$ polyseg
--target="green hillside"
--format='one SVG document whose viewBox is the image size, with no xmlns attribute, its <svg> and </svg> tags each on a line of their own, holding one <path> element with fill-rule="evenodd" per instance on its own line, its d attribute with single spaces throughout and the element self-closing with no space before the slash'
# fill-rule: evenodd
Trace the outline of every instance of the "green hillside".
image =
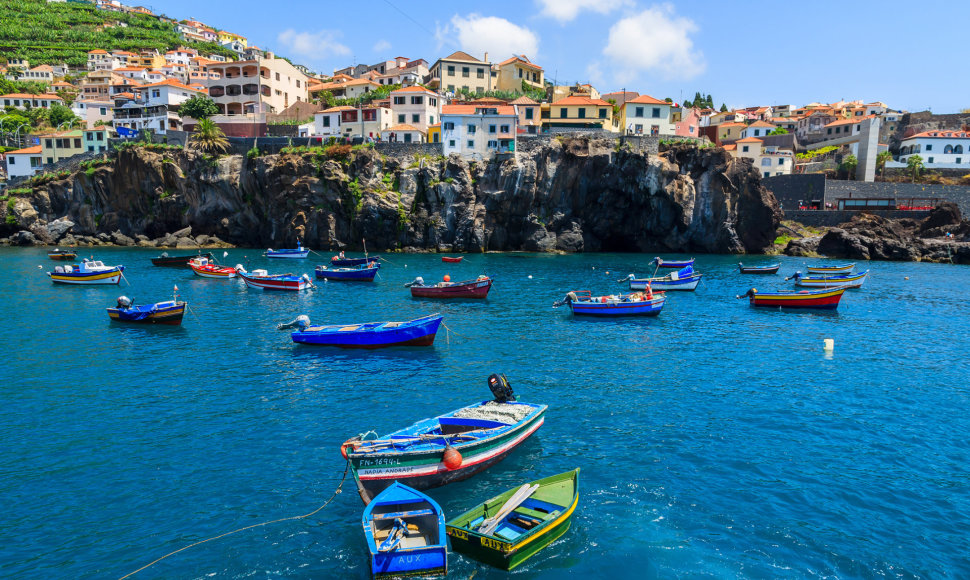
<svg viewBox="0 0 970 580">
<path fill-rule="evenodd" d="M 152 16 L 97 10 L 92 3 L 49 3 L 44 0 L 0 0 L 0 57 L 15 57 L 27 58 L 32 66 L 65 62 L 70 66 L 81 67 L 86 65 L 88 51 L 100 48 L 108 51 L 118 49 L 136 52 L 146 49 L 155 49 L 164 52 L 186 43 L 176 33 L 173 25 Z M 219 54 L 235 58 L 234 53 L 214 43 L 190 43 L 201 54 Z"/>
</svg>

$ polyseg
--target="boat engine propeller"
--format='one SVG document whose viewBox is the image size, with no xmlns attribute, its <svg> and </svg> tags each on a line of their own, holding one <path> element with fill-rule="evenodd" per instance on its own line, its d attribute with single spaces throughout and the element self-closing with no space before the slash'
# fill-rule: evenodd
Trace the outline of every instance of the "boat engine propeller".
<svg viewBox="0 0 970 580">
<path fill-rule="evenodd" d="M 128 309 L 132 305 L 132 301 L 129 297 L 125 296 L 121 296 L 117 298 L 117 308 Z"/>
<path fill-rule="evenodd" d="M 495 398 L 495 402 L 499 403 L 514 402 L 516 398 L 512 388 L 505 374 L 500 374 L 496 373 L 489 376 L 488 381 L 488 385 Z"/>
<path fill-rule="evenodd" d="M 738 299 L 752 297 L 758 292 L 755 288 L 751 288 L 745 294 L 735 297 Z"/>
<path fill-rule="evenodd" d="M 424 286 L 424 282 L 423 277 L 418 276 L 411 282 L 407 283 L 404 285 L 405 287 L 420 286 Z"/>
<path fill-rule="evenodd" d="M 578 299 L 575 293 L 571 291 L 563 298 L 554 302 L 552 307 L 557 308 L 566 305 L 570 304 Z"/>
<path fill-rule="evenodd" d="M 298 328 L 301 331 L 310 326 L 310 318 L 306 315 L 299 315 L 293 320 L 287 323 L 282 323 L 277 326 L 278 330 L 282 330 Z"/>
<path fill-rule="evenodd" d="M 798 280 L 802 277 L 802 275 L 800 271 L 796 271 L 793 275 L 790 276 L 785 278 L 786 281 L 793 279 L 797 281 Z"/>
</svg>

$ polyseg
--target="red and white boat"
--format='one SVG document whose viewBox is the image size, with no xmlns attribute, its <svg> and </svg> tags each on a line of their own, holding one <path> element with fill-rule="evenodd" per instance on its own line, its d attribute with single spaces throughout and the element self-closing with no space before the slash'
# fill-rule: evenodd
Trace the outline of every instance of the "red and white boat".
<svg viewBox="0 0 970 580">
<path fill-rule="evenodd" d="M 310 277 L 306 274 L 301 275 L 287 274 L 269 275 L 266 270 L 255 270 L 251 273 L 246 271 L 241 265 L 236 265 L 236 271 L 249 287 L 270 290 L 301 291 L 314 286 Z"/>
<path fill-rule="evenodd" d="M 406 286 L 410 287 L 412 297 L 427 298 L 471 298 L 482 299 L 486 298 L 492 285 L 492 279 L 487 276 L 483 275 L 474 280 L 458 282 L 450 282 L 447 276 L 443 282 L 431 285 L 426 285 L 420 276 Z"/>
<path fill-rule="evenodd" d="M 236 277 L 236 270 L 230 267 L 219 266 L 213 263 L 206 257 L 199 256 L 190 260 L 188 264 L 195 274 L 207 278 L 216 278 L 227 279 Z"/>
</svg>

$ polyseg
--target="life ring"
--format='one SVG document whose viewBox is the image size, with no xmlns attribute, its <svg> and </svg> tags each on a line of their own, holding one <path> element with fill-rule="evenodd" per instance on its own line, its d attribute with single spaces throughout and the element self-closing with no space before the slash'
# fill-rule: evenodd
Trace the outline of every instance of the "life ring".
<svg viewBox="0 0 970 580">
<path fill-rule="evenodd" d="M 345 460 L 349 460 L 348 453 L 348 449 L 355 451 L 359 447 L 361 442 L 359 436 L 347 440 L 342 444 L 340 448 L 341 454 Z"/>
</svg>

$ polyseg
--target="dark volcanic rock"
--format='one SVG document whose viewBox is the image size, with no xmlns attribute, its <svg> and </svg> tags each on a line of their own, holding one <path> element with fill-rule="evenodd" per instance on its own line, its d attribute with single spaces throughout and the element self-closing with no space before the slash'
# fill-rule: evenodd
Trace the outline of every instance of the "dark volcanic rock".
<svg viewBox="0 0 970 580">
<path fill-rule="evenodd" d="M 490 250 L 577 251 L 676 251 L 761 253 L 770 247 L 782 212 L 748 161 L 732 159 L 724 150 L 680 145 L 655 156 L 619 146 L 616 139 L 565 137 L 534 143 L 510 159 L 472 164 L 458 157 L 384 156 L 372 149 L 354 150 L 347 159 L 319 152 L 256 157 L 230 156 L 211 161 L 190 150 L 153 151 L 136 145 L 116 153 L 114 163 L 39 186 L 15 214 L 20 228 L 64 218 L 74 225 L 53 236 L 95 237 L 91 242 L 166 246 L 229 243 L 254 247 L 290 247 L 299 239 L 314 249 L 358 249 L 366 238 L 369 248 L 416 248 L 471 252 Z"/>
</svg>

